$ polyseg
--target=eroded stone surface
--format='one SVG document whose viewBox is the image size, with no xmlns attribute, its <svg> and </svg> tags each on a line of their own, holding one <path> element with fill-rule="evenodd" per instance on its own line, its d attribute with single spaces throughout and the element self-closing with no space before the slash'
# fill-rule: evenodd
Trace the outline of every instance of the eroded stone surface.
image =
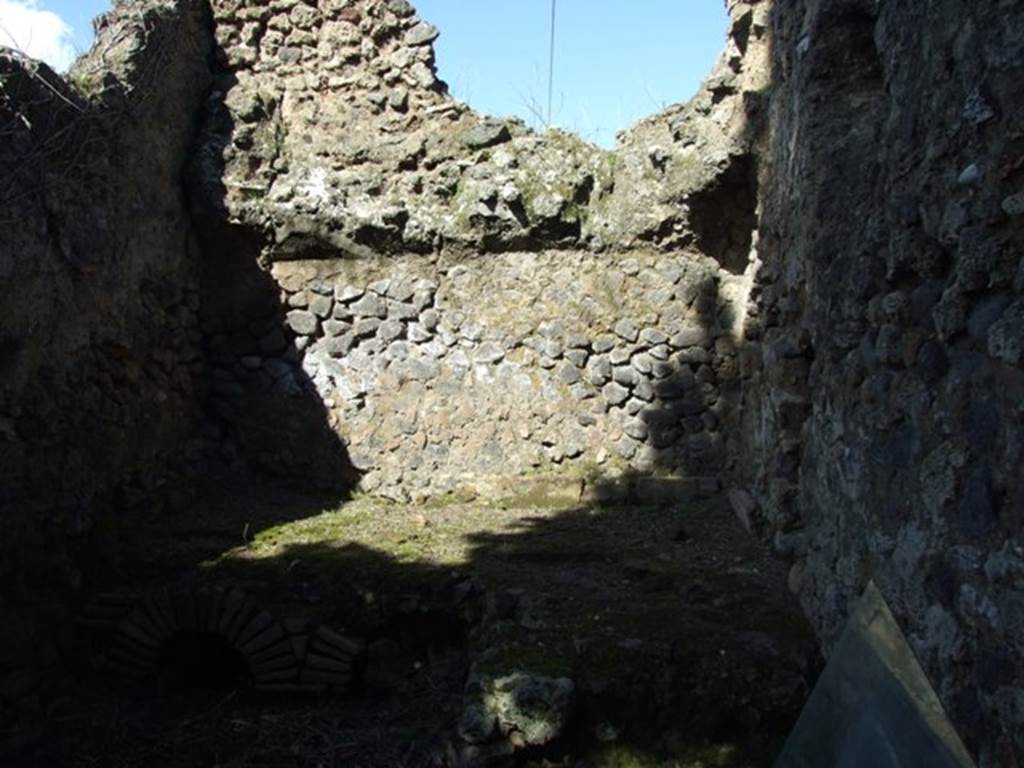
<svg viewBox="0 0 1024 768">
<path fill-rule="evenodd" d="M 729 333 L 718 317 L 719 274 L 715 262 L 695 254 L 641 254 L 633 260 L 644 268 L 632 277 L 619 271 L 614 258 L 579 252 L 506 253 L 475 260 L 375 259 L 276 262 L 269 273 L 282 289 L 279 306 L 292 306 L 307 289 L 295 287 L 314 283 L 336 298 L 323 324 L 310 310 L 289 310 L 284 317 L 292 340 L 281 356 L 250 365 L 259 339 L 253 334 L 216 359 L 227 380 L 237 383 L 236 395 L 226 394 L 225 416 L 255 381 L 270 378 L 269 386 L 284 393 L 300 378 L 312 386 L 360 472 L 362 488 L 391 495 L 437 493 L 517 472 L 563 470 L 578 473 L 604 465 L 612 475 L 626 469 L 715 477 L 726 464 L 721 426 L 736 398 L 734 346 L 695 357 L 693 342 Z M 610 464 L 607 446 L 621 439 L 630 441 L 630 463 Z"/>
<path fill-rule="evenodd" d="M 876 579 L 981 765 L 1009 764 L 1023 749 L 1020 543 L 1021 259 L 1019 108 L 1021 9 L 998 0 L 936 9 L 924 25 L 909 6 L 838 0 L 733 3 L 725 56 L 695 99 L 635 125 L 611 154 L 557 131 L 537 136 L 515 121 L 494 121 L 449 98 L 434 72 L 433 29 L 400 0 L 213 0 L 208 21 L 198 2 L 162 0 L 158 3 L 121 2 L 101 25 L 100 45 L 64 81 L 5 56 L 2 114 L 15 133 L 0 151 L 20 226 L 3 228 L 0 273 L 5 278 L 0 426 L 9 550 L 48 553 L 31 575 L 65 589 L 79 580 L 73 543 L 101 506 L 123 511 L 162 494 L 166 474 L 213 448 L 215 456 L 308 482 L 350 484 L 361 470 L 368 486 L 389 494 L 420 482 L 446 488 L 459 473 L 617 461 L 639 471 L 717 462 L 745 487 L 743 521 L 772 537 L 793 564 L 789 579 L 828 649 L 867 578 Z M 34 663 L 32 630 L 12 629 L 14 666 Z M 56 154 L 30 152 L 57 137 L 72 136 Z M 191 223 L 178 194 L 185 165 Z M 725 407 L 733 389 L 743 393 L 741 407 Z"/>
</svg>

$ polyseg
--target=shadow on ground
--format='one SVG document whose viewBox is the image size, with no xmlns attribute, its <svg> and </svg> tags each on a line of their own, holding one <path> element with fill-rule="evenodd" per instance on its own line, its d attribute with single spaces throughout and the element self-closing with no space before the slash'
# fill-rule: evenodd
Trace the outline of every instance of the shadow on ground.
<svg viewBox="0 0 1024 768">
<path fill-rule="evenodd" d="M 515 673 L 573 679 L 576 705 L 562 738 L 542 748 L 521 750 L 501 764 L 602 765 L 768 765 L 795 721 L 817 669 L 814 640 L 785 588 L 785 572 L 735 520 L 721 498 L 647 506 L 629 503 L 628 481 L 610 481 L 600 495 L 617 501 L 568 504 L 510 497 L 492 502 L 456 500 L 413 507 L 360 498 L 340 505 L 329 495 L 304 493 L 237 480 L 214 484 L 197 506 L 174 517 L 122 531 L 112 567 L 95 590 L 146 591 L 170 585 L 238 585 L 277 616 L 318 620 L 367 643 L 367 669 L 361 685 L 344 696 L 283 698 L 255 695 L 244 676 L 203 680 L 219 650 L 212 645 L 177 654 L 178 670 L 188 679 L 131 687 L 102 671 L 103 639 L 79 651 L 77 683 L 58 712 L 62 735 L 45 750 L 55 765 L 223 765 L 454 766 L 475 750 L 499 749 L 496 744 L 467 746 L 456 735 L 467 677 L 492 679 Z"/>
</svg>

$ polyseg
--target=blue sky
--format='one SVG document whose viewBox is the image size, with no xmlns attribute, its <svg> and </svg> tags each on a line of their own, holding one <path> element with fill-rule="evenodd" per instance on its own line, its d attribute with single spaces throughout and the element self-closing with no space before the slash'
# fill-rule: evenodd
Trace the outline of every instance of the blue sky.
<svg viewBox="0 0 1024 768">
<path fill-rule="evenodd" d="M 723 0 L 558 0 L 553 123 L 605 146 L 613 145 L 615 132 L 671 103 L 690 98 L 724 46 L 727 21 Z M 456 96 L 481 111 L 496 115 L 517 114 L 536 126 L 535 111 L 546 112 L 548 55 L 551 0 L 413 0 L 422 17 L 440 27 L 442 35 L 437 45 L 440 74 Z M 91 41 L 91 17 L 109 8 L 109 0 L 0 0 L 0 24 L 8 20 L 12 8 L 29 5 L 34 13 L 53 11 L 71 28 L 70 45 L 77 51 L 86 50 Z M 20 32 L 39 43 L 41 35 Z"/>
</svg>

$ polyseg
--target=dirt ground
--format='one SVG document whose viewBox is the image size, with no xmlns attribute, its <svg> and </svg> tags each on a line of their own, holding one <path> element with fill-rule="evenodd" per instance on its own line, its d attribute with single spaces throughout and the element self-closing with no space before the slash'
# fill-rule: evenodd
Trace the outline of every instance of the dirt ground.
<svg viewBox="0 0 1024 768">
<path fill-rule="evenodd" d="M 537 503 L 535 499 L 485 500 L 453 497 L 417 506 L 360 498 L 344 502 L 243 482 L 219 483 L 180 513 L 103 532 L 110 546 L 96 565 L 95 595 L 115 589 L 138 594 L 173 584 L 225 584 L 242 588 L 277 616 L 312 618 L 367 644 L 367 666 L 360 685 L 343 696 L 272 696 L 255 694 L 241 677 L 225 677 L 210 659 L 196 658 L 140 686 L 129 686 L 103 669 L 104 639 L 94 637 L 79 653 L 77 674 L 48 716 L 52 734 L 29 766 L 326 766 L 453 766 L 465 761 L 456 731 L 467 674 L 501 675 L 516 672 L 571 678 L 576 686 L 576 708 L 562 738 L 541 750 L 518 752 L 506 764 L 585 766 L 768 766 L 796 717 L 818 670 L 814 640 L 785 587 L 785 567 L 743 530 L 721 498 L 666 505 Z"/>
</svg>

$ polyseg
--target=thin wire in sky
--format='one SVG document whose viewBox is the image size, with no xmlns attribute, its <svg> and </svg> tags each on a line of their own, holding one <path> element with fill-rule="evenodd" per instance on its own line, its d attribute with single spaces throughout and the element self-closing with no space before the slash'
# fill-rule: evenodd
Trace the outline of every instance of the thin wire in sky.
<svg viewBox="0 0 1024 768">
<path fill-rule="evenodd" d="M 556 13 L 557 0 L 552 0 L 551 5 L 550 47 L 549 54 L 549 72 L 548 93 L 547 116 L 547 125 L 550 126 L 552 121 L 553 87 L 553 80 L 555 53 Z"/>
</svg>

